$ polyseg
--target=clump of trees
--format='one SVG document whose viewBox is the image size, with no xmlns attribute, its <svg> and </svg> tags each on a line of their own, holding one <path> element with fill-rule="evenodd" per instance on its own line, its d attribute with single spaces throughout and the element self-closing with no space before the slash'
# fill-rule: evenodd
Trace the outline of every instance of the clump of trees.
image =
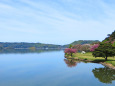
<svg viewBox="0 0 115 86">
<path fill-rule="evenodd" d="M 89 52 L 91 47 L 91 45 L 89 44 L 83 44 L 85 45 L 81 45 L 80 51 L 84 51 L 87 52 L 85 51 Z"/>
<path fill-rule="evenodd" d="M 84 45 L 79 44 L 77 45 L 75 45 L 71 48 L 76 49 L 79 51 L 82 51 L 89 52 L 92 45 L 88 44 L 82 44 Z"/>
<path fill-rule="evenodd" d="M 79 44 L 72 46 L 73 49 L 77 49 L 79 52 L 81 50 L 81 46 L 83 45 L 80 44 Z"/>
</svg>

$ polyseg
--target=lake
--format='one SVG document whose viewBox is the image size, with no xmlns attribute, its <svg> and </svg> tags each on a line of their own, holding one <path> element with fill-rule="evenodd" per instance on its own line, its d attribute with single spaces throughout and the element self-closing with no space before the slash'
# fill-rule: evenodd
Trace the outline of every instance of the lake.
<svg viewBox="0 0 115 86">
<path fill-rule="evenodd" d="M 36 51 L 20 50 L 6 50 L 4 51 L 0 51 L 0 86 L 115 86 L 115 70 L 110 69 L 100 64 L 93 63 L 75 62 L 71 60 L 65 59 L 63 50 L 40 50 Z"/>
</svg>

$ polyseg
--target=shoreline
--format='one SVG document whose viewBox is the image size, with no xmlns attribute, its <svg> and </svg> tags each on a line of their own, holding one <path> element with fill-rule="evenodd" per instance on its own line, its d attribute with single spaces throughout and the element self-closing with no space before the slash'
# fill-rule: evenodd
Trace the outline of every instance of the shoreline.
<svg viewBox="0 0 115 86">
<path fill-rule="evenodd" d="M 113 64 L 102 62 L 99 63 L 105 66 L 115 70 L 115 66 L 111 65 Z"/>
<path fill-rule="evenodd" d="M 102 64 L 102 65 L 115 70 L 115 66 L 110 63 L 102 62 L 101 61 L 99 62 L 89 60 L 85 59 L 87 60 L 83 59 L 79 59 L 78 57 L 66 57 L 64 58 L 69 59 L 77 61 L 89 62 L 93 63 L 97 63 Z"/>
</svg>

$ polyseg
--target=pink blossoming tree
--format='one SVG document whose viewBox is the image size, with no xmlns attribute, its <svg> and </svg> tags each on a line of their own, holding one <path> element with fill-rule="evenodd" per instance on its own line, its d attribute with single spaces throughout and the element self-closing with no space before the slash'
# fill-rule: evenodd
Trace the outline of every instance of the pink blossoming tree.
<svg viewBox="0 0 115 86">
<path fill-rule="evenodd" d="M 93 52 L 95 49 L 99 47 L 99 44 L 96 44 L 92 46 L 90 50 L 91 51 Z"/>
<path fill-rule="evenodd" d="M 66 53 L 64 54 L 71 54 L 72 57 L 72 54 L 77 52 L 77 49 L 67 48 L 66 48 L 64 52 Z"/>
</svg>

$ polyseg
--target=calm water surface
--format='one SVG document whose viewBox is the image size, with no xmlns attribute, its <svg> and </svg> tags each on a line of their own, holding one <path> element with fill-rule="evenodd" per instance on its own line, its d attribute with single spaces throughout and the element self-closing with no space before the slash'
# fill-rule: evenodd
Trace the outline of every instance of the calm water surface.
<svg viewBox="0 0 115 86">
<path fill-rule="evenodd" d="M 104 66 L 100 64 L 90 63 L 76 62 L 69 60 L 66 59 L 65 60 L 63 51 L 50 51 L 38 52 L 38 51 L 34 53 L 35 52 L 26 52 L 28 53 L 21 51 L 15 51 L 15 53 L 11 52 L 2 52 L 4 51 L 0 52 L 0 86 L 115 86 L 115 71 Z"/>
</svg>

